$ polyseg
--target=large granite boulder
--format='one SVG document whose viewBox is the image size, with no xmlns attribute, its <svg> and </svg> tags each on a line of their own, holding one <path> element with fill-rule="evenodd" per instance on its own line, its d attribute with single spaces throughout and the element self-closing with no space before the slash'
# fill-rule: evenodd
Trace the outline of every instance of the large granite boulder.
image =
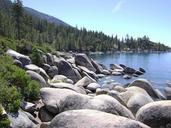
<svg viewBox="0 0 171 128">
<path fill-rule="evenodd" d="M 37 73 L 33 71 L 28 70 L 28 71 L 25 72 L 31 77 L 31 79 L 38 81 L 40 83 L 41 87 L 47 87 L 47 84 L 45 80 L 42 76 Z"/>
<path fill-rule="evenodd" d="M 89 84 L 97 82 L 95 80 L 90 77 L 86 76 L 81 79 L 76 83 L 75 82 L 75 86 L 82 87 L 87 87 Z"/>
<path fill-rule="evenodd" d="M 75 63 L 78 65 L 85 67 L 89 70 L 95 72 L 96 72 L 96 70 L 93 66 L 90 59 L 88 58 L 86 54 L 77 54 L 75 57 Z"/>
<path fill-rule="evenodd" d="M 165 101 L 158 101 L 147 104 L 140 108 L 136 115 L 136 118 L 137 120 L 142 122 L 153 128 L 171 128 L 171 101 L 169 100 Z"/>
<path fill-rule="evenodd" d="M 45 70 L 40 67 L 37 67 L 39 66 L 32 64 L 28 64 L 30 65 L 25 65 L 25 68 L 26 70 L 30 70 L 38 73 L 39 74 L 47 81 L 49 77 L 46 72 Z"/>
<path fill-rule="evenodd" d="M 75 82 L 76 82 L 81 79 L 81 75 L 77 72 L 75 72 L 75 71 L 72 67 L 68 62 L 64 60 L 60 60 L 58 66 L 58 73 L 59 75 L 63 75 L 72 80 Z"/>
<path fill-rule="evenodd" d="M 85 95 L 66 89 L 45 88 L 44 88 L 40 89 L 42 100 L 45 105 L 46 109 L 50 112 L 54 114 L 58 114 L 64 111 L 70 110 L 85 109 L 89 109 L 98 110 L 110 113 L 127 117 L 133 119 L 134 117 L 132 113 L 125 107 L 122 104 L 112 97 L 107 95 L 101 95 L 93 97 Z"/>
<path fill-rule="evenodd" d="M 26 115 L 23 111 L 19 110 L 18 113 L 13 114 L 15 113 L 10 113 L 9 112 L 8 117 L 11 123 L 10 126 L 10 128 L 37 128 L 36 124 L 35 124 L 31 121 L 27 115 L 27 113 Z"/>
<path fill-rule="evenodd" d="M 103 69 L 101 65 L 100 65 L 95 61 L 91 58 L 91 62 L 95 69 L 96 69 L 96 73 L 102 73 L 104 69 Z"/>
<path fill-rule="evenodd" d="M 144 124 L 140 123 L 140 122 L 123 117 L 107 113 L 99 111 L 93 110 L 84 109 L 82 110 L 72 110 L 64 112 L 56 116 L 51 122 L 49 126 L 49 128 L 150 128 Z"/>
<path fill-rule="evenodd" d="M 158 99 L 159 98 L 154 88 L 153 87 L 153 86 L 148 80 L 144 79 L 136 79 L 136 80 L 132 82 L 129 86 L 132 87 L 130 86 L 135 86 L 145 89 L 143 90 L 147 90 L 146 91 L 149 95 L 155 99 Z"/>
<path fill-rule="evenodd" d="M 27 65 L 31 63 L 31 59 L 29 57 L 19 53 L 11 49 L 7 50 L 7 55 L 8 55 L 14 58 L 15 59 L 19 60 L 22 64 L 22 66 L 23 66 Z"/>
</svg>

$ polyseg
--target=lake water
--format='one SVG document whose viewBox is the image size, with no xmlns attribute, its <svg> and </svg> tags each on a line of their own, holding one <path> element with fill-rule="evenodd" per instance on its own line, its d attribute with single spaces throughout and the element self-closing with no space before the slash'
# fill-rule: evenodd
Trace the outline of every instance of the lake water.
<svg viewBox="0 0 171 128">
<path fill-rule="evenodd" d="M 145 78 L 151 81 L 152 83 L 156 88 L 163 89 L 167 82 L 170 81 L 171 81 L 171 53 L 167 52 L 169 53 L 122 53 L 104 54 L 95 54 L 90 56 L 98 62 L 103 64 L 108 67 L 109 67 L 110 64 L 123 64 L 127 66 L 131 67 L 135 69 L 139 69 L 140 66 L 146 70 L 146 73 L 142 76 L 139 78 Z M 122 83 L 123 84 L 128 83 L 137 78 L 134 78 L 130 80 L 126 80 L 124 79 L 120 76 L 108 76 L 104 78 L 99 80 L 99 83 L 104 84 L 106 81 L 113 80 L 116 82 Z"/>
</svg>

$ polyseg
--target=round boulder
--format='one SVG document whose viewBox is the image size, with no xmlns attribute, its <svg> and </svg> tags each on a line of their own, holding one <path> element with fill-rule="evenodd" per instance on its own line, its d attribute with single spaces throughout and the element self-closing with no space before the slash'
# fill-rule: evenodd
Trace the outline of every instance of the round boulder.
<svg viewBox="0 0 171 128">
<path fill-rule="evenodd" d="M 147 104 L 140 108 L 136 115 L 136 120 L 137 120 L 144 123 L 145 124 L 153 128 L 171 128 L 171 101 L 169 100 L 167 101 L 158 101 Z"/>
</svg>

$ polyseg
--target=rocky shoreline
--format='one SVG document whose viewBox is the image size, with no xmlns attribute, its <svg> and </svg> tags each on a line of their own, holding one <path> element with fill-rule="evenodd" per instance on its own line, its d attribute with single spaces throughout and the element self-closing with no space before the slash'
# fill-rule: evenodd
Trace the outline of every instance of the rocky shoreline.
<svg viewBox="0 0 171 128">
<path fill-rule="evenodd" d="M 98 84 L 98 79 L 107 75 L 116 75 L 114 76 L 122 75 L 124 79 L 129 79 L 133 77 L 138 77 L 146 72 L 142 67 L 137 70 L 123 65 L 111 64 L 109 70 L 102 64 L 100 64 L 85 54 L 71 53 L 64 54 L 59 52 L 58 56 L 50 53 L 42 53 L 43 62 L 38 66 L 32 63 L 32 60 L 27 56 L 10 49 L 5 53 L 13 57 L 14 64 L 24 69 L 31 78 L 39 82 L 41 87 L 40 92 L 40 99 L 32 103 L 24 101 L 23 102 L 20 109 L 17 114 L 4 112 L 11 122 L 11 128 L 83 128 L 153 128 L 171 128 L 171 88 L 169 84 L 165 89 L 165 95 L 159 90 L 154 88 L 152 84 L 147 80 L 138 78 L 125 86 L 121 86 L 110 83 L 104 87 Z"/>
</svg>

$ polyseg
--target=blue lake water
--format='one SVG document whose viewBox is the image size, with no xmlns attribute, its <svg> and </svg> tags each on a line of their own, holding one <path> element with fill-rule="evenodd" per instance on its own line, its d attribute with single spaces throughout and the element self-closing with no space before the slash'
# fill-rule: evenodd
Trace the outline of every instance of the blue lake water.
<svg viewBox="0 0 171 128">
<path fill-rule="evenodd" d="M 94 54 L 90 56 L 98 62 L 103 64 L 108 67 L 109 67 L 110 64 L 124 64 L 127 66 L 137 69 L 140 67 L 144 68 L 146 71 L 146 73 L 142 76 L 139 78 L 145 78 L 151 81 L 152 83 L 156 88 L 163 89 L 164 86 L 166 86 L 167 81 L 171 81 L 171 53 L 167 52 L 169 53 L 122 53 L 104 54 Z M 134 78 L 130 80 L 126 80 L 124 79 L 120 76 L 108 76 L 98 81 L 102 84 L 109 80 L 113 80 L 116 82 L 122 83 L 123 84 L 128 83 L 137 78 Z"/>
</svg>

